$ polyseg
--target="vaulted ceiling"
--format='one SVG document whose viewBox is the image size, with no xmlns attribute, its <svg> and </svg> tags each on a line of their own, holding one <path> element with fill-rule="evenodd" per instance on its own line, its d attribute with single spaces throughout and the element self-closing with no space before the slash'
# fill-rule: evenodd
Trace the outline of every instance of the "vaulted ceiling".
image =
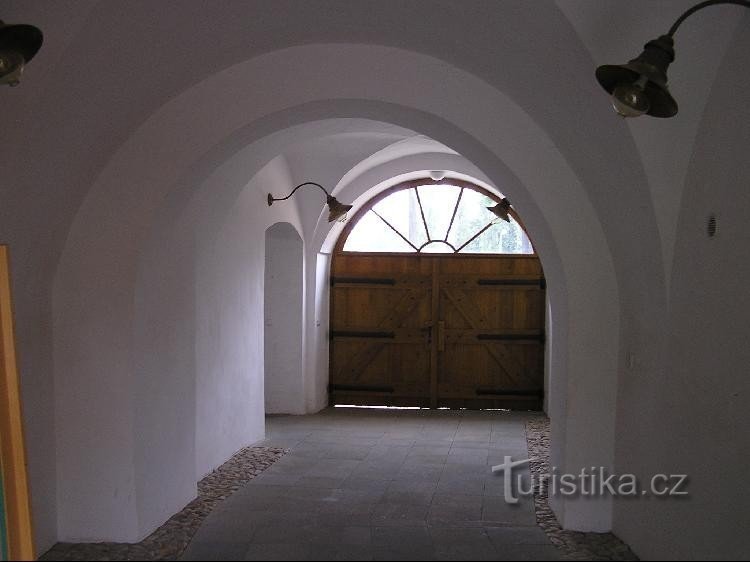
<svg viewBox="0 0 750 562">
<path fill-rule="evenodd" d="M 200 2 L 93 2 L 37 3 L 13 0 L 4 3 L 1 16 L 8 22 L 33 23 L 45 31 L 45 45 L 24 76 L 23 87 L 3 92 L 6 135 L 20 141 L 2 151 L 3 166 L 24 167 L 23 185 L 2 185 L 5 197 L 33 202 L 39 214 L 47 207 L 58 219 L 48 226 L 59 240 L 63 235 L 86 189 L 108 158 L 151 113 L 184 90 L 238 62 L 271 50 L 312 43 L 370 43 L 394 46 L 438 56 L 496 85 L 500 76 L 510 77 L 511 83 L 502 87 L 523 105 L 545 107 L 550 115 L 539 115 L 539 120 L 550 120 L 565 128 L 570 110 L 602 114 L 601 129 L 619 126 L 603 109 L 609 103 L 594 84 L 593 69 L 597 64 L 622 62 L 636 55 L 644 42 L 662 33 L 691 2 L 680 0 L 619 2 L 613 1 L 560 0 L 536 5 L 534 11 L 521 1 L 461 3 L 446 1 L 423 1 L 374 4 L 370 2 L 229 1 L 207 5 Z M 672 91 L 680 104 L 680 117 L 670 120 L 634 119 L 627 124 L 649 185 L 666 263 L 670 263 L 681 193 L 696 134 L 720 62 L 740 19 L 732 6 L 709 9 L 685 23 L 676 36 L 677 59 L 671 70 Z M 397 143 L 409 133 L 383 134 L 380 125 L 359 123 L 362 129 L 346 138 L 347 161 L 352 165 L 385 146 L 389 138 Z M 587 151 L 596 146 L 600 159 L 616 161 L 622 148 L 598 142 L 596 130 L 572 129 L 560 141 L 570 144 L 569 150 Z M 303 155 L 296 149 L 293 158 L 304 176 L 331 156 L 330 142 L 307 144 Z M 522 63 L 530 57 L 565 60 L 558 76 Z M 516 50 L 519 54 L 519 68 L 493 68 L 493 51 L 512 56 Z M 306 84 L 289 77 L 288 88 L 307 88 Z M 43 153 L 46 169 L 34 160 Z"/>
</svg>

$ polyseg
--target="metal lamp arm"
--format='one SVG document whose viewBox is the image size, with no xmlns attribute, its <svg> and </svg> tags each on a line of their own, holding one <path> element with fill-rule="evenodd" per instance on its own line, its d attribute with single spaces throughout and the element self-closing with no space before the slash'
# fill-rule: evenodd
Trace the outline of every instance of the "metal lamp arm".
<svg viewBox="0 0 750 562">
<path fill-rule="evenodd" d="M 692 14 L 704 8 L 711 6 L 725 4 L 730 4 L 742 6 L 750 9 L 750 1 L 744 0 L 707 0 L 692 7 L 682 14 L 675 22 L 670 29 L 667 35 L 671 37 L 674 35 L 680 25 Z"/>
<path fill-rule="evenodd" d="M 325 193 L 327 198 L 331 197 L 326 189 L 321 185 L 317 183 L 313 182 L 305 182 L 298 185 L 292 190 L 290 194 L 285 197 L 281 198 L 273 198 L 269 193 L 269 201 L 273 200 L 274 201 L 283 201 L 291 198 L 298 189 L 306 185 L 312 185 L 317 187 Z"/>
</svg>

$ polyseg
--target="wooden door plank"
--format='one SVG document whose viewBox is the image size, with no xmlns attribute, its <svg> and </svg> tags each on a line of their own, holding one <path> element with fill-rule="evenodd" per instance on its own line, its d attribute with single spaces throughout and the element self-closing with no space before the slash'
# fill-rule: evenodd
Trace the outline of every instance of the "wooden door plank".
<svg viewBox="0 0 750 562">
<path fill-rule="evenodd" d="M 430 355 L 430 408 L 437 408 L 438 404 L 438 399 L 439 363 L 439 346 L 437 324 L 439 319 L 440 291 L 439 262 L 435 259 L 432 264 L 431 308 L 430 329 L 433 331 L 430 339 L 431 344 Z"/>
<path fill-rule="evenodd" d="M 377 339 L 373 343 L 373 339 L 362 339 L 371 343 L 360 352 L 351 355 L 348 361 L 339 369 L 335 373 L 335 378 L 337 382 L 361 380 L 367 366 L 372 363 L 391 341 Z M 394 307 L 382 318 L 378 322 L 376 328 L 380 329 L 393 327 L 399 325 L 401 321 L 411 315 L 424 297 L 420 295 L 418 290 L 411 289 L 406 292 Z"/>
<path fill-rule="evenodd" d="M 473 330 L 489 329 L 489 324 L 486 318 L 476 306 L 463 292 L 457 289 L 444 288 L 442 290 L 471 326 Z M 533 382 L 531 378 L 525 372 L 525 370 L 521 364 L 505 350 L 502 344 L 493 343 L 483 342 L 484 346 L 499 366 L 511 380 L 524 379 L 529 382 Z M 514 372 L 509 371 L 508 368 L 513 368 Z"/>
</svg>

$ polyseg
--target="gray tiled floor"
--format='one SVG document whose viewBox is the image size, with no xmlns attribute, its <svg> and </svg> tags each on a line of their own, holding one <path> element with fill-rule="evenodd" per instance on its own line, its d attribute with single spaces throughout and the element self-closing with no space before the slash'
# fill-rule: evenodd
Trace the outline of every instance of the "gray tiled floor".
<svg viewBox="0 0 750 562">
<path fill-rule="evenodd" d="M 536 524 L 532 499 L 522 497 L 516 506 L 504 503 L 502 476 L 491 473 L 491 467 L 510 454 L 514 459 L 527 458 L 524 431 L 524 414 L 503 412 L 358 410 L 330 409 L 316 415 L 271 417 L 267 421 L 268 439 L 260 444 L 290 448 L 289 454 L 218 506 L 205 521 L 182 558 L 191 560 L 556 560 L 559 554 Z"/>
</svg>

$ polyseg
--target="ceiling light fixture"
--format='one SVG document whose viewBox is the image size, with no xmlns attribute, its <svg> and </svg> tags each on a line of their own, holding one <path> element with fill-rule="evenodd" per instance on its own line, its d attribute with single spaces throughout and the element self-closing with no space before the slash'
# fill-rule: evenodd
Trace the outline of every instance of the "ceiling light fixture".
<svg viewBox="0 0 750 562">
<path fill-rule="evenodd" d="M 333 221 L 343 222 L 346 220 L 348 212 L 352 209 L 353 205 L 346 205 L 341 203 L 334 197 L 320 184 L 313 182 L 305 182 L 298 185 L 292 190 L 290 194 L 282 198 L 275 198 L 269 193 L 267 197 L 268 205 L 271 206 L 274 201 L 283 201 L 288 199 L 293 196 L 298 189 L 306 185 L 312 185 L 321 189 L 326 195 L 326 200 L 329 210 L 328 222 L 335 222 Z"/>
<path fill-rule="evenodd" d="M 679 107 L 667 88 L 667 70 L 670 63 L 674 61 L 675 57 L 673 36 L 684 20 L 694 13 L 706 7 L 723 4 L 731 4 L 750 8 L 750 0 L 707 0 L 696 5 L 684 12 L 674 23 L 667 34 L 648 42 L 639 56 L 623 65 L 602 65 L 597 68 L 596 77 L 599 83 L 612 97 L 613 108 L 621 117 L 635 117 L 645 114 L 655 117 L 669 118 L 677 114 Z"/>
<path fill-rule="evenodd" d="M 21 75 L 25 66 L 36 54 L 42 45 L 43 39 L 42 32 L 34 26 L 22 24 L 12 25 L 6 24 L 0 19 L 0 85 L 6 84 L 10 86 L 15 86 L 19 84 Z"/>
<path fill-rule="evenodd" d="M 509 212 L 511 205 L 507 198 L 503 198 L 500 202 L 495 205 L 496 206 L 487 207 L 488 210 L 494 214 L 499 218 L 507 222 L 510 222 Z"/>
</svg>

